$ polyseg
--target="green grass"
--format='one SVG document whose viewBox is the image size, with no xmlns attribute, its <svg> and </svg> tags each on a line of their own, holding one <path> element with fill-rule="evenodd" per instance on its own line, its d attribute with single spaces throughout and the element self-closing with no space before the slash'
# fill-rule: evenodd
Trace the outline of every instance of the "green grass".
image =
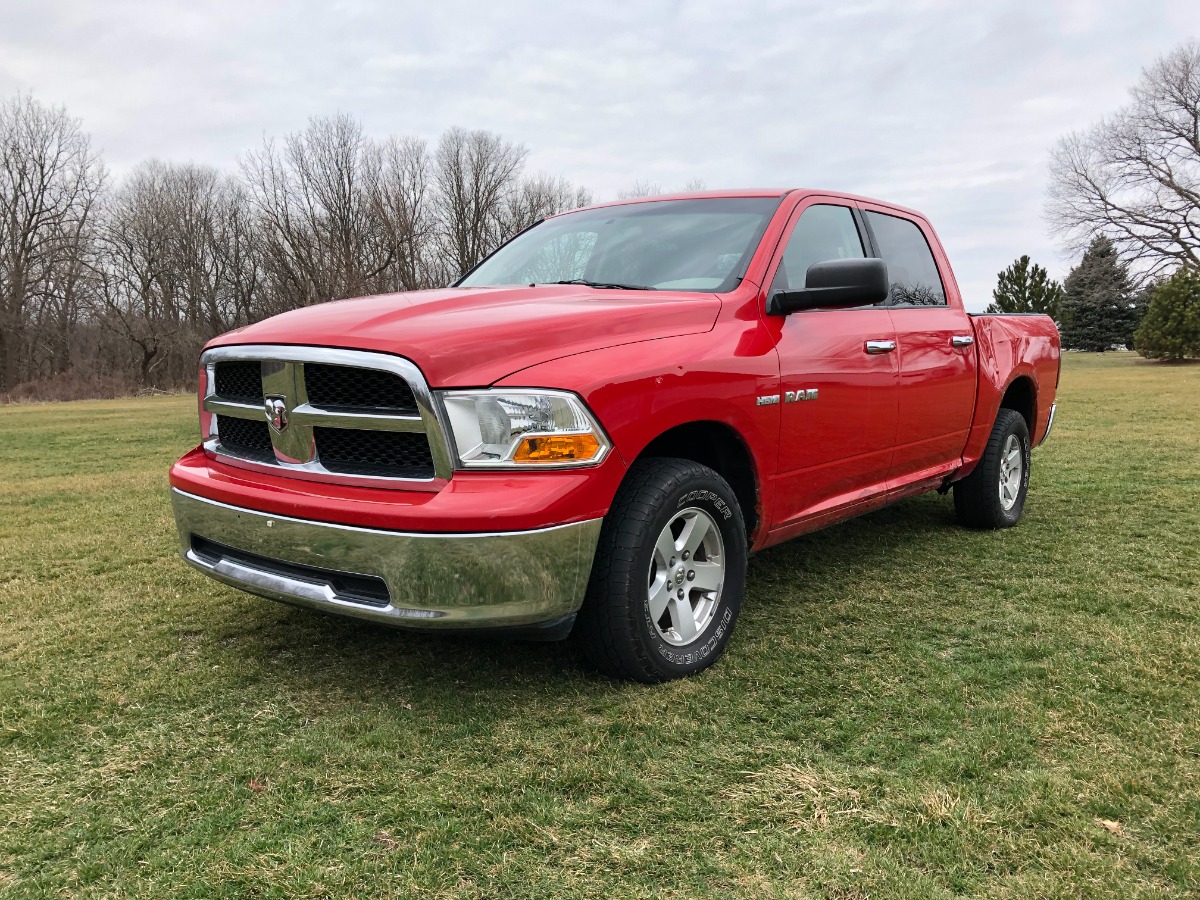
<svg viewBox="0 0 1200 900">
<path fill-rule="evenodd" d="M 183 397 L 0 408 L 0 892 L 15 896 L 213 896 L 700 897 L 1186 896 L 1200 890 L 1200 366 L 1154 366 L 1124 353 L 1066 358 L 1056 435 L 1037 452 L 1023 524 L 1005 533 L 973 533 L 955 527 L 948 498 L 926 496 L 762 553 L 752 561 L 745 609 L 726 657 L 704 676 L 655 688 L 604 681 L 583 667 L 571 647 L 407 635 L 290 608 L 228 590 L 179 562 L 164 475 L 171 460 L 195 442 L 194 401 Z"/>
</svg>

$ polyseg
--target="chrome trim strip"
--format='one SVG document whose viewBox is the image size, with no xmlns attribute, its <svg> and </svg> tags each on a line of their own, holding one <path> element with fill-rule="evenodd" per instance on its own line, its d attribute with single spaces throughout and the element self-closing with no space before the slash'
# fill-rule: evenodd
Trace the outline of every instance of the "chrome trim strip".
<svg viewBox="0 0 1200 900">
<path fill-rule="evenodd" d="M 315 481 L 404 489 L 440 489 L 453 475 L 453 465 L 447 440 L 448 426 L 420 369 L 408 359 L 383 353 L 308 346 L 276 345 L 236 345 L 213 348 L 202 353 L 200 364 L 206 368 L 207 390 L 202 402 L 206 412 L 252 419 L 267 415 L 264 408 L 221 400 L 215 393 L 215 365 L 220 362 L 238 360 L 263 362 L 263 385 L 265 395 L 283 394 L 295 400 L 285 435 L 273 434 L 277 464 L 259 462 L 225 452 L 220 443 L 215 417 L 203 442 L 206 452 L 223 463 L 248 470 Z M 420 432 L 426 433 L 434 468 L 433 478 L 420 479 L 367 475 L 345 475 L 328 470 L 318 461 L 311 428 L 324 426 L 385 431 Z M 307 362 L 386 371 L 403 378 L 412 390 L 420 415 L 386 417 L 370 413 L 348 413 L 314 407 L 308 402 L 300 369 Z"/>
<path fill-rule="evenodd" d="M 213 414 L 262 421 L 264 414 L 264 406 L 260 404 L 246 404 L 237 402 L 221 400 L 208 393 L 203 401 L 204 409 Z"/>
<path fill-rule="evenodd" d="M 1043 445 L 1050 435 L 1055 419 L 1057 405 L 1057 401 L 1051 404 L 1046 430 L 1037 446 Z"/>
<path fill-rule="evenodd" d="M 257 590 L 270 590 L 285 589 L 293 597 L 315 603 L 332 604 L 349 602 L 340 599 L 330 585 L 306 581 L 275 573 L 269 573 L 242 563 L 223 558 L 213 564 L 202 558 L 189 548 L 184 554 L 185 561 L 201 571 L 208 571 L 223 582 L 230 584 L 242 584 Z"/>
<path fill-rule="evenodd" d="M 227 585 L 275 600 L 387 624 L 432 628 L 488 628 L 539 623 L 572 613 L 579 609 L 590 573 L 602 519 L 526 531 L 439 534 L 390 531 L 278 516 L 214 501 L 172 488 L 171 497 L 180 536 L 181 554 L 188 564 Z M 392 599 L 386 608 L 338 598 L 325 586 L 224 558 L 212 563 L 191 550 L 193 535 L 252 554 L 304 566 L 382 578 Z"/>
<path fill-rule="evenodd" d="M 313 406 L 308 402 L 291 409 L 292 422 L 301 422 L 314 426 L 318 426 L 368 430 L 421 433 L 425 431 L 425 425 L 421 416 L 392 416 L 384 414 L 349 412 L 321 409 Z"/>
</svg>

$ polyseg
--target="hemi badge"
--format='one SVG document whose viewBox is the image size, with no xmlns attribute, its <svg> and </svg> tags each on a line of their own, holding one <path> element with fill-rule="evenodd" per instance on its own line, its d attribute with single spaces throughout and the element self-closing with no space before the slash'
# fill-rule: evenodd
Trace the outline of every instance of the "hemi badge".
<svg viewBox="0 0 1200 900">
<path fill-rule="evenodd" d="M 756 399 L 756 406 L 765 406 L 779 404 L 781 395 L 777 394 L 770 395 L 758 396 Z"/>
</svg>

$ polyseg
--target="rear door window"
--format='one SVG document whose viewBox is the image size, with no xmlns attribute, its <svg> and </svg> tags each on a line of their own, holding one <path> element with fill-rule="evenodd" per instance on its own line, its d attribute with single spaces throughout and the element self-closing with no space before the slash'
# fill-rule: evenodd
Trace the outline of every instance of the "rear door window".
<svg viewBox="0 0 1200 900">
<path fill-rule="evenodd" d="M 947 306 L 946 295 L 933 254 L 920 227 L 911 220 L 872 211 L 865 211 L 866 216 L 880 253 L 887 266 L 890 285 L 889 306 Z"/>
</svg>

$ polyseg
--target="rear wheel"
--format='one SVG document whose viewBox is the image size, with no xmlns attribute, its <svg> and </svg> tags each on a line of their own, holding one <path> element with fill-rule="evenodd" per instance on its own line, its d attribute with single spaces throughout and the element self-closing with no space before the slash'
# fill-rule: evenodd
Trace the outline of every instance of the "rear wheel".
<svg viewBox="0 0 1200 900">
<path fill-rule="evenodd" d="M 597 667 L 611 676 L 653 683 L 691 675 L 714 663 L 728 643 L 741 605 L 747 560 L 746 534 L 742 515 L 730 486 L 712 469 L 684 459 L 656 458 L 637 462 L 628 474 L 603 525 L 588 591 L 576 628 L 586 654 Z"/>
<path fill-rule="evenodd" d="M 1014 526 L 1020 518 L 1028 490 L 1030 467 L 1030 438 L 1026 421 L 1017 411 L 1002 408 L 998 414 L 982 458 L 970 475 L 954 485 L 954 501 L 957 516 L 961 524 L 974 528 L 996 529 Z"/>
</svg>

